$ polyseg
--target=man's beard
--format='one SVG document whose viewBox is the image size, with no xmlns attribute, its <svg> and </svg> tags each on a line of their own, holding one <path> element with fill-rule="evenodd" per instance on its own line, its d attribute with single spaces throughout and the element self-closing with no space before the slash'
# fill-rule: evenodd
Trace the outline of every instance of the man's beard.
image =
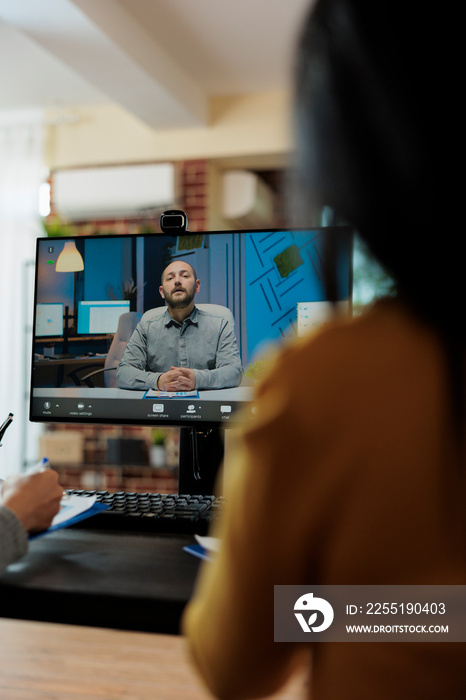
<svg viewBox="0 0 466 700">
<path fill-rule="evenodd" d="M 170 295 L 165 295 L 168 306 L 172 309 L 177 309 L 184 308 L 190 305 L 194 298 L 195 294 L 194 288 L 191 292 L 183 288 L 184 289 L 180 289 L 186 293 L 180 299 L 174 298 L 174 294 L 179 290 L 175 289 Z"/>
</svg>

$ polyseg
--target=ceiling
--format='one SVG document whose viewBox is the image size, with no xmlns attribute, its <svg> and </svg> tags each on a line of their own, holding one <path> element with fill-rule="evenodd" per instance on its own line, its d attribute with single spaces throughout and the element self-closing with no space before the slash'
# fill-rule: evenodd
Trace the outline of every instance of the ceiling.
<svg viewBox="0 0 466 700">
<path fill-rule="evenodd" d="M 209 97 L 289 89 L 294 47 L 298 30 L 310 0 L 0 0 L 0 110 L 48 109 L 69 110 L 81 106 L 113 103 L 119 105 L 154 129 L 208 125 Z"/>
</svg>

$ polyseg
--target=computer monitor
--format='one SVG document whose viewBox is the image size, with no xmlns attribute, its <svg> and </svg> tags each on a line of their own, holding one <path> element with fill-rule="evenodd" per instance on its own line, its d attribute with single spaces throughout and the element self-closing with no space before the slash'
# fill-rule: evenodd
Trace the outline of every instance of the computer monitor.
<svg viewBox="0 0 466 700">
<path fill-rule="evenodd" d="M 268 349 L 307 331 L 327 319 L 330 305 L 324 281 L 324 242 L 333 235 L 332 260 L 338 302 L 350 310 L 352 283 L 352 231 L 346 227 L 326 228 L 216 231 L 178 235 L 150 234 L 77 237 L 73 239 L 84 261 L 84 270 L 76 272 L 58 272 L 53 264 L 66 241 L 40 237 L 37 242 L 35 289 L 36 331 L 33 341 L 30 416 L 33 421 L 97 423 L 210 427 L 237 426 L 240 408 L 242 420 L 247 419 L 255 383 L 261 372 Z M 168 313 L 159 290 L 163 269 L 174 260 L 188 262 L 195 270 L 201 286 L 195 297 L 196 306 L 214 315 L 216 327 L 227 328 L 235 338 L 242 371 L 233 384 L 204 385 L 185 394 L 162 393 L 136 382 L 132 388 L 115 384 L 116 371 L 106 366 L 115 349 L 111 343 L 118 319 L 124 317 L 126 332 L 133 329 L 144 313 L 154 317 Z M 64 303 L 70 310 L 70 316 L 78 315 L 77 329 L 69 328 L 66 364 L 74 357 L 77 367 L 82 362 L 82 372 L 63 372 L 60 343 L 56 343 L 55 375 L 43 358 L 42 325 L 39 321 L 45 299 L 59 308 Z M 89 363 L 96 372 L 86 381 L 81 380 Z M 125 348 L 128 337 L 116 335 L 121 350 Z M 216 358 L 206 358 L 208 374 L 215 366 Z M 156 355 L 158 351 L 153 347 L 148 354 Z"/>
<path fill-rule="evenodd" d="M 78 335 L 84 335 L 108 333 L 114 333 L 117 331 L 119 319 L 122 314 L 130 311 L 130 300 L 104 300 L 102 301 L 78 301 L 77 326 L 77 331 Z"/>
<path fill-rule="evenodd" d="M 64 307 L 63 303 L 39 303 L 36 305 L 34 330 L 36 338 L 42 338 L 46 337 L 51 338 L 62 337 L 64 333 Z"/>
<path fill-rule="evenodd" d="M 253 415 L 252 401 L 255 384 L 267 363 L 268 351 L 326 321 L 337 302 L 347 313 L 351 313 L 353 232 L 347 227 L 324 228 L 188 232 L 179 235 L 155 234 L 78 237 L 71 239 L 38 239 L 35 278 L 36 329 L 39 305 L 52 302 L 64 305 L 67 329 L 62 341 L 56 338 L 52 350 L 39 332 L 34 334 L 30 400 L 30 420 L 46 422 L 131 424 L 180 427 L 179 493 L 213 493 L 218 468 L 224 457 L 225 428 L 236 426 Z M 207 332 L 204 328 L 190 349 L 177 347 L 174 362 L 188 367 L 192 358 L 202 382 L 189 392 L 162 392 L 145 384 L 146 376 L 161 369 L 155 366 L 163 354 L 170 364 L 170 344 L 146 329 L 161 322 L 179 333 L 159 291 L 163 270 L 174 261 L 194 269 L 201 286 L 195 290 L 196 317 L 189 320 L 200 329 L 199 316 L 209 317 Z M 72 239 L 85 264 L 83 270 L 62 272 L 56 270 L 56 261 L 65 244 Z M 212 341 L 205 351 L 204 340 L 214 327 L 220 351 L 212 352 Z M 117 330 L 106 325 L 109 308 L 119 316 Z M 137 371 L 120 371 L 139 353 Z M 140 353 L 148 355 L 142 367 Z M 146 337 L 157 346 L 148 348 Z M 119 371 L 115 370 L 126 347 Z M 219 377 L 230 376 L 223 386 Z"/>
</svg>

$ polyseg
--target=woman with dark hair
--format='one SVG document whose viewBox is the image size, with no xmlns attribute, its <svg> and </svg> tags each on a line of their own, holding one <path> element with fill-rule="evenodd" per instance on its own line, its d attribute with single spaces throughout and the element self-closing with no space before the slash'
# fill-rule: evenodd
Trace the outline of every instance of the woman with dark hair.
<svg viewBox="0 0 466 700">
<path fill-rule="evenodd" d="M 308 693 L 313 700 L 457 700 L 466 697 L 466 645 L 451 643 L 274 643 L 274 585 L 409 585 L 420 591 L 424 585 L 466 585 L 466 558 L 464 394 L 465 329 L 458 315 L 458 302 L 463 299 L 462 260 L 450 217 L 456 173 L 451 173 L 449 159 L 461 132 L 454 126 L 455 106 L 446 81 L 455 66 L 446 52 L 449 36 L 447 19 L 434 10 L 409 1 L 399 8 L 391 1 L 319 0 L 312 11 L 301 39 L 297 71 L 296 100 L 298 167 L 304 198 L 314 209 L 329 205 L 341 219 L 353 225 L 396 283 L 397 297 L 380 302 L 358 319 L 334 322 L 313 336 L 287 347 L 258 389 L 256 419 L 242 433 L 223 518 L 216 533 L 222 540 L 220 552 L 202 571 L 196 594 L 186 613 L 184 625 L 195 664 L 214 695 L 222 699 L 263 697 L 279 689 L 306 655 L 311 672 Z"/>
</svg>

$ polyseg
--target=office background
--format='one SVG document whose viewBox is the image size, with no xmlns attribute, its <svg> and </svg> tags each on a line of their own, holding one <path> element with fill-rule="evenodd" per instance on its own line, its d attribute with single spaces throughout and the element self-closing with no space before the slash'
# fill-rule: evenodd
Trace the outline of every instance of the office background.
<svg viewBox="0 0 466 700">
<path fill-rule="evenodd" d="M 293 150 L 290 105 L 293 48 L 308 0 L 262 0 L 219 3 L 215 0 L 157 0 L 109 0 L 102 4 L 86 0 L 0 1 L 0 326 L 4 332 L 0 350 L 0 421 L 11 411 L 16 415 L 0 450 L 0 476 L 22 469 L 37 460 L 43 428 L 27 421 L 35 237 L 45 235 L 124 233 L 157 229 L 160 212 L 172 206 L 186 210 L 191 230 L 286 226 L 289 215 L 283 194 Z M 108 434 L 122 436 L 121 428 L 88 428 L 77 453 L 94 460 L 104 452 Z M 317 211 L 313 225 L 326 223 L 325 214 Z M 146 431 L 141 438 L 147 443 L 157 439 Z M 111 474 L 103 485 L 112 486 Z"/>
</svg>

